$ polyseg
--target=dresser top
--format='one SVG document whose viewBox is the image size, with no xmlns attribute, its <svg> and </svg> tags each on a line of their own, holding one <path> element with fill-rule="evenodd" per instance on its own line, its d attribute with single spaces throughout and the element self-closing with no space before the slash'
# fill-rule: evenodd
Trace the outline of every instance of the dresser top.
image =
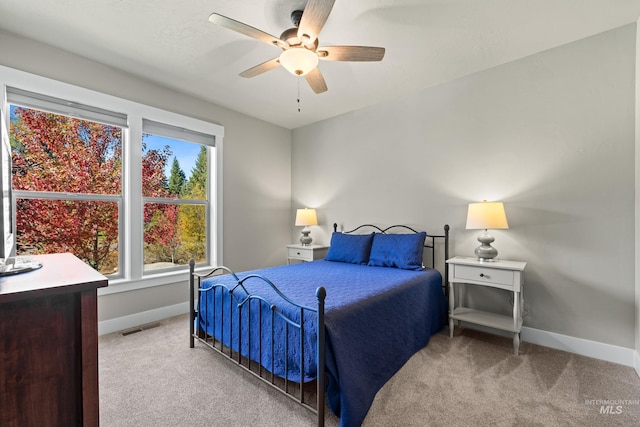
<svg viewBox="0 0 640 427">
<path fill-rule="evenodd" d="M 62 292 L 76 292 L 108 286 L 108 279 L 85 263 L 74 255 L 69 253 L 60 254 L 35 255 L 27 257 L 42 262 L 42 268 L 18 274 L 0 277 L 0 302 L 37 296 L 42 296 Z"/>
</svg>

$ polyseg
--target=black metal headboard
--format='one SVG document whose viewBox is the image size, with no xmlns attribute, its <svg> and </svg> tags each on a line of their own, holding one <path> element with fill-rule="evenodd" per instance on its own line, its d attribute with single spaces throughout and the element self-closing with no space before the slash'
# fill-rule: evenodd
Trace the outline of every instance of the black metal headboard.
<svg viewBox="0 0 640 427">
<path fill-rule="evenodd" d="M 445 224 L 443 228 L 444 232 L 442 235 L 432 235 L 428 233 L 426 237 L 424 247 L 431 249 L 431 267 L 436 268 L 435 244 L 437 239 L 442 239 L 444 243 L 444 258 L 442 262 L 443 270 L 443 292 L 448 299 L 448 269 L 445 261 L 449 258 L 449 232 L 450 228 L 448 224 Z M 420 232 L 409 226 L 403 225 L 394 225 L 384 228 L 384 229 L 372 224 L 364 224 L 348 231 L 343 231 L 343 233 L 348 234 L 354 233 L 364 228 L 372 228 L 383 234 L 389 234 L 388 231 L 394 229 L 403 229 L 414 233 L 418 233 Z M 334 222 L 333 226 L 334 232 L 338 232 L 338 224 Z"/>
</svg>

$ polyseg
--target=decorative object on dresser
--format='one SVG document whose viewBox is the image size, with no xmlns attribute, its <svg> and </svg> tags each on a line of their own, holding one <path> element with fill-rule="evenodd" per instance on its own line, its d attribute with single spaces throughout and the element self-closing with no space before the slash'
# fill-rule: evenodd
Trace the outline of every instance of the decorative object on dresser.
<svg viewBox="0 0 640 427">
<path fill-rule="evenodd" d="M 294 244 L 286 246 L 287 252 L 287 264 L 291 264 L 291 262 L 295 260 L 307 262 L 322 259 L 326 256 L 329 246 L 323 245 L 307 245 Z"/>
<path fill-rule="evenodd" d="M 305 208 L 303 209 L 297 209 L 296 216 L 295 225 L 304 227 L 302 231 L 301 230 L 302 236 L 300 239 L 301 245 L 310 245 L 313 239 L 309 236 L 310 232 L 309 226 L 313 226 L 318 225 L 316 210 L 314 209 Z"/>
<path fill-rule="evenodd" d="M 0 364 L 0 426 L 99 426 L 97 304 L 97 288 L 108 286 L 108 279 L 70 253 L 63 254 L 33 255 L 32 259 L 42 264 L 42 268 L 21 274 L 0 277 L 0 353 L 2 360 Z"/>
<path fill-rule="evenodd" d="M 490 263 L 485 263 L 475 258 L 467 257 L 455 257 L 446 261 L 448 265 L 449 295 L 449 319 L 450 337 L 453 337 L 455 321 L 472 323 L 513 333 L 514 354 L 518 355 L 520 340 L 520 333 L 522 325 L 523 297 L 523 287 L 524 283 L 523 272 L 527 262 L 500 260 Z M 465 285 L 476 285 L 501 289 L 513 293 L 513 308 L 511 317 L 472 309 L 464 306 L 464 289 Z M 455 290 L 455 284 L 459 284 L 457 293 Z"/>
<path fill-rule="evenodd" d="M 236 274 L 222 266 L 203 274 L 194 272 L 195 262 L 190 260 L 190 347 L 196 340 L 222 354 L 300 404 L 316 413 L 318 425 L 324 425 L 325 392 L 329 406 L 341 419 L 341 425 L 360 425 L 378 391 L 403 365 L 414 354 L 429 342 L 430 337 L 445 327 L 447 314 L 446 299 L 442 290 L 443 278 L 436 265 L 422 268 L 423 250 L 441 248 L 437 258 L 446 275 L 449 227 L 445 226 L 445 235 L 427 235 L 405 226 L 382 228 L 366 225 L 344 233 L 333 232 L 343 238 L 333 239 L 325 260 L 269 268 Z M 391 229 L 400 233 L 389 239 L 372 237 L 390 234 Z M 404 313 L 391 322 L 388 313 Z M 373 227 L 376 233 L 361 231 L 362 227 Z M 422 245 L 418 254 L 413 246 L 417 240 Z M 355 231 L 371 237 L 361 240 Z M 433 254 L 424 259 L 437 259 Z M 360 363 L 364 356 L 368 363 Z"/>
<path fill-rule="evenodd" d="M 478 259 L 482 261 L 493 261 L 499 252 L 490 245 L 495 240 L 493 236 L 489 235 L 487 229 L 509 229 L 503 203 L 499 202 L 488 202 L 485 200 L 480 203 L 473 203 L 469 204 L 467 218 L 466 229 L 482 229 L 485 231 L 478 236 L 478 241 L 482 244 L 475 249 L 475 253 Z"/>
</svg>

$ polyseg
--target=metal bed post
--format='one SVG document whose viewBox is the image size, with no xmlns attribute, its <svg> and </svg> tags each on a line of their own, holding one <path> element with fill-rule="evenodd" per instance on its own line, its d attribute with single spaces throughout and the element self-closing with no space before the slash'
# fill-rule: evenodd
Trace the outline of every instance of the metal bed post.
<svg viewBox="0 0 640 427">
<path fill-rule="evenodd" d="M 449 293 L 448 266 L 446 263 L 449 257 L 449 234 L 450 226 L 447 224 L 445 224 L 444 229 L 444 238 L 445 242 L 444 255 L 444 283 L 445 297 L 448 302 Z"/>
<path fill-rule="evenodd" d="M 317 341 L 317 409 L 317 415 L 318 427 L 324 426 L 325 394 L 325 312 L 324 308 L 326 293 L 325 287 L 319 287 L 316 292 L 316 296 L 318 301 L 318 314 Z"/>
<path fill-rule="evenodd" d="M 194 348 L 194 325 L 196 313 L 195 309 L 194 300 L 194 278 L 195 260 L 190 258 L 189 263 L 189 267 L 190 273 L 189 277 L 190 299 L 189 297 L 190 305 L 189 309 L 190 329 L 190 348 Z"/>
</svg>

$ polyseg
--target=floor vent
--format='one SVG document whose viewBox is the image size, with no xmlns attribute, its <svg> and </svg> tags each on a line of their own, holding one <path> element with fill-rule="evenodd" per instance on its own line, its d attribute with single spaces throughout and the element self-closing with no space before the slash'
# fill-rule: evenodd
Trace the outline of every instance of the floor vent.
<svg viewBox="0 0 640 427">
<path fill-rule="evenodd" d="M 161 323 L 152 323 L 150 324 L 144 325 L 131 329 L 121 332 L 121 336 L 126 336 L 147 330 L 155 328 L 161 325 L 159 324 Z"/>
</svg>

